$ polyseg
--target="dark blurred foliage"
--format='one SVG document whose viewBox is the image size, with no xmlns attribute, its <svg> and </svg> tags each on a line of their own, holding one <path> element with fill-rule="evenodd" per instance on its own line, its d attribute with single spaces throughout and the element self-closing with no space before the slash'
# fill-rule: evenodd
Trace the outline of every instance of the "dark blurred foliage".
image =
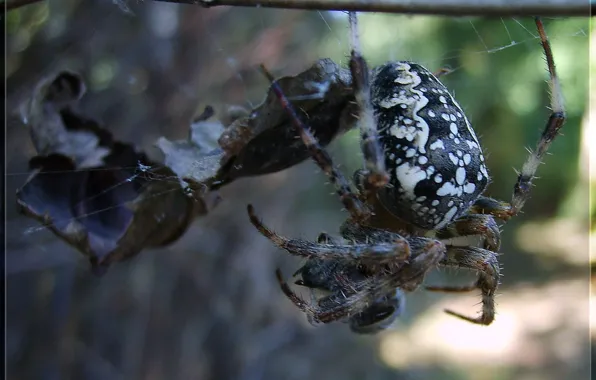
<svg viewBox="0 0 596 380">
<path fill-rule="evenodd" d="M 27 161 L 36 153 L 21 118 L 21 108 L 40 79 L 64 69 L 80 72 L 89 85 L 89 94 L 80 102 L 81 111 L 100 121 L 118 140 L 135 144 L 159 162 L 162 158 L 152 144 L 161 136 L 174 140 L 187 136 L 189 123 L 207 104 L 254 106 L 263 99 L 268 84 L 256 68 L 261 62 L 277 75 L 297 74 L 322 56 L 347 64 L 347 22 L 328 13 L 260 9 L 202 8 L 152 2 L 130 3 L 125 8 L 111 1 L 60 0 L 28 6 L 7 14 L 7 169 L 8 374 L 10 379 L 483 379 L 586 378 L 588 374 L 588 325 L 581 311 L 588 312 L 587 235 L 588 214 L 587 181 L 579 158 L 582 121 L 587 106 L 588 20 L 546 20 L 567 101 L 569 120 L 548 157 L 524 213 L 504 227 L 502 255 L 504 278 L 500 292 L 501 320 L 481 331 L 527 331 L 513 337 L 528 339 L 527 360 L 522 360 L 513 343 L 485 361 L 472 350 L 462 351 L 458 345 L 479 330 L 457 320 L 452 352 L 464 352 L 456 361 L 449 350 L 425 353 L 416 346 L 431 338 L 439 346 L 446 338 L 422 336 L 441 307 L 442 296 L 420 291 L 407 296 L 407 312 L 395 331 L 372 337 L 354 336 L 344 324 L 312 328 L 277 288 L 273 270 L 280 265 L 289 274 L 301 264 L 275 248 L 252 228 L 245 213 L 246 203 L 253 203 L 270 226 L 289 236 L 314 238 L 322 229 L 334 234 L 345 215 L 322 174 L 309 162 L 277 174 L 237 181 L 221 189 L 222 203 L 210 214 L 197 220 L 177 242 L 162 249 L 148 250 L 130 261 L 116 265 L 102 278 L 93 277 L 79 255 L 46 230 L 16 212 L 14 193 L 27 180 Z M 435 71 L 447 65 L 455 70 L 443 79 L 468 113 L 484 145 L 493 178 L 489 195 L 508 200 L 520 165 L 547 120 L 548 89 L 541 51 L 530 20 L 493 20 L 373 15 L 361 17 L 364 53 L 373 65 L 389 59 L 415 59 Z M 332 145 L 333 156 L 350 172 L 360 164 L 357 135 L 352 132 Z M 561 310 L 561 300 L 576 300 L 579 306 L 558 319 L 543 310 Z M 398 336 L 413 338 L 388 361 L 387 348 Z M 428 282 L 450 281 L 453 274 L 441 272 L 432 274 Z M 523 318 L 507 305 L 532 305 Z M 553 322 L 541 330 L 527 329 L 546 321 Z M 570 260 L 585 252 L 585 262 Z M 491 340 L 477 350 L 499 345 Z M 398 367 L 399 355 L 410 358 Z M 466 297 L 472 308 L 478 299 Z M 544 247 L 553 240 L 561 244 Z"/>
</svg>

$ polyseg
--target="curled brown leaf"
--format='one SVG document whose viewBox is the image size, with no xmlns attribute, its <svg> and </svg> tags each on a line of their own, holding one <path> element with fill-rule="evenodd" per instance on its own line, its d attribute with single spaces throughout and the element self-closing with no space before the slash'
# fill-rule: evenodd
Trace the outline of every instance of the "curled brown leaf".
<svg viewBox="0 0 596 380">
<path fill-rule="evenodd" d="M 25 108 L 24 117 L 38 155 L 30 160 L 32 174 L 16 196 L 21 212 L 34 218 L 89 258 L 96 272 L 100 273 L 111 264 L 137 255 L 143 249 L 168 244 L 178 239 L 197 216 L 207 214 L 220 200 L 215 190 L 241 177 L 254 176 L 281 171 L 309 158 L 309 154 L 287 113 L 271 89 L 262 104 L 250 111 L 237 107 L 231 107 L 214 121 L 214 111 L 210 106 L 191 124 L 188 139 L 172 141 L 162 137 L 155 143 L 164 155 L 164 165 L 153 162 L 142 152 L 138 152 L 132 145 L 114 140 L 112 134 L 93 120 L 85 117 L 75 111 L 76 104 L 85 95 L 85 85 L 78 73 L 63 72 L 41 82 Z M 303 73 L 278 79 L 278 84 L 292 103 L 300 117 L 324 147 L 353 126 L 355 107 L 349 71 L 340 67 L 329 59 L 321 59 Z"/>
<path fill-rule="evenodd" d="M 78 74 L 62 72 L 40 84 L 25 110 L 25 119 L 38 154 L 30 160 L 31 175 L 17 194 L 17 203 L 23 213 L 37 220 L 59 237 L 89 258 L 95 273 L 102 273 L 112 263 L 131 258 L 146 248 L 165 245 L 177 240 L 197 216 L 206 214 L 216 203 L 217 195 L 208 192 L 194 193 L 185 192 L 176 174 L 169 168 L 153 162 L 142 152 L 138 152 L 132 145 L 114 140 L 110 132 L 91 119 L 83 117 L 73 109 L 77 102 L 84 94 L 86 86 Z"/>
<path fill-rule="evenodd" d="M 214 182 L 215 189 L 242 177 L 261 175 L 280 171 L 295 165 L 309 158 L 309 154 L 285 110 L 271 88 L 262 104 L 244 115 L 237 113 L 233 121 L 224 131 L 219 139 L 219 143 L 224 152 L 222 157 L 221 166 Z M 290 100 L 298 115 L 314 134 L 322 146 L 328 145 L 331 141 L 351 128 L 354 124 L 356 111 L 349 70 L 342 68 L 330 59 L 321 59 L 308 69 L 294 76 L 281 77 L 277 82 L 285 95 Z"/>
</svg>

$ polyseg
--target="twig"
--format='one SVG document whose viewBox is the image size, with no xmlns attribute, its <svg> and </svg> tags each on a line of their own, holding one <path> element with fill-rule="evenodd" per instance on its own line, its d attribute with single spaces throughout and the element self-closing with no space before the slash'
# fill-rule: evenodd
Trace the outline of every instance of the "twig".
<svg viewBox="0 0 596 380">
<path fill-rule="evenodd" d="M 461 16 L 590 16 L 590 2 L 583 0 L 154 0 L 166 2 L 189 4 L 196 4 L 206 7 L 220 6 L 224 5 L 233 6 L 320 10 L 339 10 L 350 11 L 440 15 Z"/>
<path fill-rule="evenodd" d="M 340 10 L 349 11 L 439 15 L 456 16 L 492 16 L 496 17 L 511 16 L 591 16 L 590 2 L 583 0 L 153 0 L 178 4 L 189 4 L 200 5 L 204 7 L 231 6 L 277 8 L 317 10 Z M 43 0 L 5 0 L 4 12 Z"/>
</svg>

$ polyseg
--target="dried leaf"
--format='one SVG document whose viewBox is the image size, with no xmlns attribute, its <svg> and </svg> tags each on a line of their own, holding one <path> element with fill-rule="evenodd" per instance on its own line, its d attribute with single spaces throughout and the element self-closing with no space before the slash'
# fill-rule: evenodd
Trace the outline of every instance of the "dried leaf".
<svg viewBox="0 0 596 380">
<path fill-rule="evenodd" d="M 155 144 L 164 153 L 165 166 L 157 165 L 130 145 L 115 141 L 110 133 L 92 120 L 84 118 L 72 109 L 85 92 L 85 84 L 77 74 L 64 71 L 55 77 L 40 84 L 23 113 L 38 155 L 29 162 L 33 172 L 29 180 L 19 191 L 17 197 L 22 212 L 38 220 L 69 244 L 88 256 L 96 272 L 102 272 L 109 264 L 132 257 L 145 248 L 168 244 L 179 238 L 196 216 L 205 214 L 218 203 L 219 197 L 212 191 L 241 177 L 260 175 L 284 170 L 310 157 L 287 113 L 271 89 L 262 104 L 250 112 L 238 107 L 228 109 L 218 120 L 210 120 L 214 113 L 210 107 L 192 123 L 187 140 L 171 141 L 162 137 Z M 355 107 L 349 72 L 328 59 L 322 59 L 307 70 L 295 76 L 280 78 L 278 83 L 295 108 L 299 116 L 324 146 L 354 125 Z"/>
<path fill-rule="evenodd" d="M 85 92 L 84 83 L 77 74 L 63 72 L 41 83 L 26 108 L 24 116 L 38 155 L 30 160 L 31 176 L 17 194 L 17 203 L 24 214 L 34 218 L 89 258 L 95 273 L 101 274 L 112 263 L 133 257 L 145 248 L 166 245 L 178 239 L 186 230 L 195 217 L 206 214 L 217 202 L 217 194 L 207 192 L 188 194 L 183 189 L 176 175 L 170 168 L 159 165 L 149 160 L 144 153 L 136 151 L 133 146 L 114 140 L 110 132 L 102 128 L 95 121 L 82 117 L 72 109 Z"/>
<path fill-rule="evenodd" d="M 212 181 L 219 169 L 219 165 L 224 153 L 218 146 L 217 140 L 225 128 L 219 121 L 207 121 L 214 113 L 213 109 L 208 106 L 203 113 L 191 124 L 189 136 L 187 140 L 170 141 L 164 137 L 158 138 L 156 145 L 162 152 L 165 158 L 164 163 L 181 179 L 181 185 L 194 191 L 204 191 L 209 188 Z"/>
<path fill-rule="evenodd" d="M 218 188 L 241 177 L 261 175 L 280 171 L 295 165 L 310 157 L 309 154 L 285 110 L 271 88 L 264 102 L 245 116 L 238 114 L 233 122 L 228 126 L 219 139 L 219 144 L 224 151 L 220 169 L 217 174 L 213 187 Z M 352 127 L 355 120 L 356 107 L 351 86 L 351 76 L 348 70 L 341 67 L 329 59 L 321 59 L 307 70 L 295 76 L 283 77 L 277 81 L 283 92 L 292 103 L 302 121 L 310 128 L 322 146 L 328 145 L 332 140 Z"/>
</svg>

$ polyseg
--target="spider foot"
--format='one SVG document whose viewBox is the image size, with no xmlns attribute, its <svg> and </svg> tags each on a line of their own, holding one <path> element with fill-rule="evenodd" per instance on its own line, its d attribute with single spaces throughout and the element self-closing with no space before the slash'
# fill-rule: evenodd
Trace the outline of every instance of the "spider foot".
<svg viewBox="0 0 596 380">
<path fill-rule="evenodd" d="M 469 317 L 457 312 L 447 309 L 443 310 L 448 314 L 475 324 L 486 325 L 490 325 L 494 320 L 494 300 L 491 294 L 483 294 L 483 306 L 481 315 L 475 318 Z M 472 291 L 479 288 L 479 284 L 476 283 L 471 285 L 455 286 L 426 286 L 425 289 L 429 291 L 445 292 L 450 293 L 459 293 Z"/>
<path fill-rule="evenodd" d="M 496 253 L 485 249 L 474 247 L 462 247 L 448 246 L 446 258 L 441 263 L 442 266 L 471 269 L 479 272 L 477 281 L 474 284 L 462 286 L 427 286 L 426 289 L 432 291 L 450 292 L 455 293 L 471 291 L 478 288 L 481 292 L 482 298 L 482 308 L 481 315 L 476 318 L 468 317 L 459 313 L 450 310 L 446 310 L 447 313 L 475 324 L 488 325 L 493 322 L 495 314 L 495 305 L 494 296 L 499 284 L 500 274 L 500 270 Z"/>
<path fill-rule="evenodd" d="M 486 314 L 483 312 L 479 317 L 475 318 L 469 317 L 454 311 L 445 308 L 444 312 L 450 315 L 467 321 L 472 323 L 486 326 L 491 324 L 494 320 L 494 311 Z"/>
</svg>

